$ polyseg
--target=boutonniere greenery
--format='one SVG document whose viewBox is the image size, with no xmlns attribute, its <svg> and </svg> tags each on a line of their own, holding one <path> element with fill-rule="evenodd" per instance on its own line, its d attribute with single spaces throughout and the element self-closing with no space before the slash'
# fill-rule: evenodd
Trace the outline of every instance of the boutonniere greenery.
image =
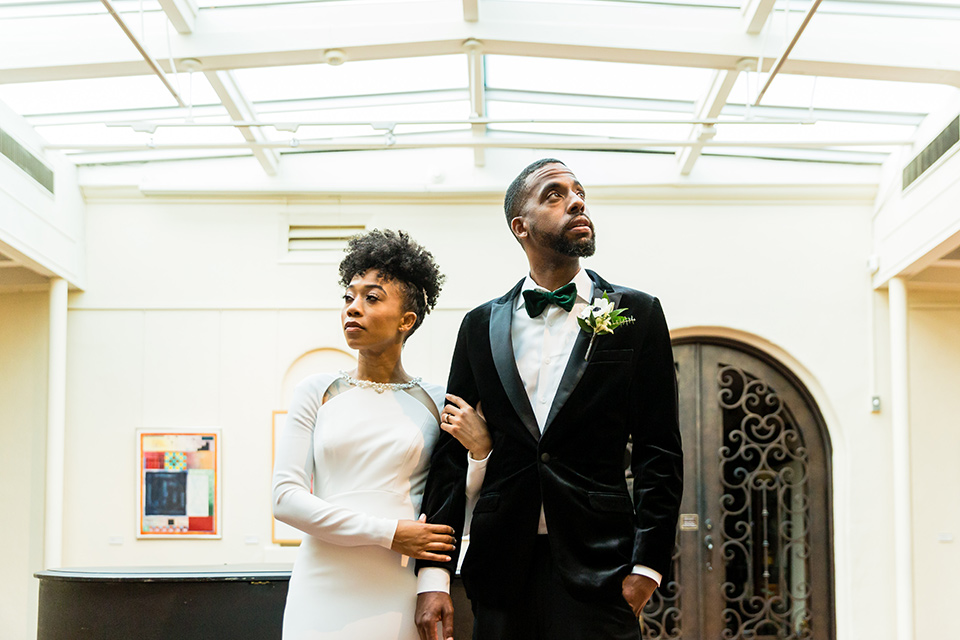
<svg viewBox="0 0 960 640">
<path fill-rule="evenodd" d="M 599 335 L 611 334 L 621 325 L 633 323 L 635 318 L 624 315 L 627 310 L 623 308 L 617 309 L 605 291 L 603 296 L 594 300 L 593 304 L 583 309 L 578 316 L 578 323 L 581 329 L 592 334 L 584 360 L 590 359 L 595 338 Z"/>
</svg>

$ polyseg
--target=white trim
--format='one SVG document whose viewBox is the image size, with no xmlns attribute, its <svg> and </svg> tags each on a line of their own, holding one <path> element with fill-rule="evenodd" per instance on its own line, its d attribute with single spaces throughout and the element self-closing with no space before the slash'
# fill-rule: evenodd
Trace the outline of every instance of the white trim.
<svg viewBox="0 0 960 640">
<path fill-rule="evenodd" d="M 49 289 L 49 327 L 46 456 L 46 470 L 44 532 L 44 567 L 48 569 L 63 566 L 64 507 L 65 477 L 66 395 L 68 292 L 69 287 L 66 280 L 56 277 L 51 279 Z"/>
<path fill-rule="evenodd" d="M 905 277 L 894 277 L 889 282 L 889 312 L 891 389 L 892 441 L 892 483 L 893 487 L 895 599 L 896 621 L 895 634 L 896 640 L 914 640 L 914 625 L 913 518 L 911 485 L 909 379 L 909 356 L 908 293 Z"/>
</svg>

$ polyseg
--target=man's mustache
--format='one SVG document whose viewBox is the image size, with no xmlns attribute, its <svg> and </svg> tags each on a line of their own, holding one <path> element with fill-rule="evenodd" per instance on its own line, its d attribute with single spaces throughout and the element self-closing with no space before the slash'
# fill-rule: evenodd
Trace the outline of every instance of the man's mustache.
<svg viewBox="0 0 960 640">
<path fill-rule="evenodd" d="M 566 230 L 569 230 L 576 227 L 581 226 L 588 226 L 592 232 L 594 229 L 594 225 L 592 221 L 589 217 L 583 216 L 581 215 L 576 218 L 567 225 Z"/>
</svg>

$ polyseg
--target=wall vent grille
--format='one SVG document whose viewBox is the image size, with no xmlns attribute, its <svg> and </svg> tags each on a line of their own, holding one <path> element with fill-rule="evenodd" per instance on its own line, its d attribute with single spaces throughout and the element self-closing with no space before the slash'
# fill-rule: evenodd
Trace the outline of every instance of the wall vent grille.
<svg viewBox="0 0 960 640">
<path fill-rule="evenodd" d="M 49 192 L 54 194 L 54 176 L 53 171 L 4 131 L 0 128 L 0 154 L 6 157 Z"/>
<path fill-rule="evenodd" d="M 290 255 L 299 255 L 307 253 L 321 253 L 326 254 L 342 252 L 351 238 L 366 231 L 365 225 L 290 225 L 288 229 L 287 250 Z"/>
<path fill-rule="evenodd" d="M 960 116 L 958 116 L 942 131 L 903 169 L 902 189 L 905 189 L 931 167 L 955 145 L 960 141 Z"/>
</svg>

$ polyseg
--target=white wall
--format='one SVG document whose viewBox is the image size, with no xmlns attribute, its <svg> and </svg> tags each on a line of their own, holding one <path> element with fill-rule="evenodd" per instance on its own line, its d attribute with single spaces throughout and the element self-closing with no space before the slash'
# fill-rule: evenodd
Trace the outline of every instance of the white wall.
<svg viewBox="0 0 960 640">
<path fill-rule="evenodd" d="M 339 289 L 333 265 L 280 264 L 278 235 L 282 216 L 292 213 L 369 220 L 372 225 L 407 229 L 435 253 L 449 279 L 440 306 L 409 344 L 404 357 L 408 371 L 443 382 L 459 321 L 465 310 L 505 291 L 526 272 L 522 253 L 508 233 L 499 205 L 491 199 L 475 205 L 437 200 L 403 204 L 362 203 L 345 199 L 283 201 L 255 202 L 140 199 L 88 202 L 88 282 L 85 292 L 71 295 L 68 371 L 67 496 L 65 563 L 71 565 L 209 564 L 290 559 L 292 550 L 270 545 L 270 413 L 281 407 L 281 386 L 286 369 L 303 353 L 322 346 L 344 347 L 338 324 Z M 874 391 L 870 323 L 875 298 L 865 266 L 869 248 L 871 205 L 851 203 L 747 201 L 615 200 L 610 195 L 591 204 L 598 231 L 600 254 L 585 263 L 611 280 L 660 295 L 672 328 L 719 326 L 773 343 L 817 394 L 829 424 L 834 451 L 837 611 L 841 639 L 893 637 L 892 565 L 876 561 L 892 554 L 889 477 L 889 426 L 885 417 L 870 414 L 869 399 Z M 133 431 L 138 427 L 176 427 L 212 424 L 224 428 L 224 538 L 220 541 L 135 540 L 136 468 Z M 103 509 L 87 508 L 94 496 Z"/>
<path fill-rule="evenodd" d="M 12 639 L 36 637 L 38 581 L 32 575 L 43 568 L 45 461 L 46 452 L 48 297 L 46 293 L 0 294 L 0 511 L 4 515 L 0 531 L 0 637 Z"/>
<path fill-rule="evenodd" d="M 960 620 L 955 614 L 957 596 L 956 577 L 960 572 L 960 502 L 957 489 L 960 485 L 960 431 L 956 422 L 960 411 L 960 326 L 960 292 L 911 291 L 909 316 L 911 453 L 912 475 L 914 576 L 917 638 L 960 638 Z"/>
</svg>

